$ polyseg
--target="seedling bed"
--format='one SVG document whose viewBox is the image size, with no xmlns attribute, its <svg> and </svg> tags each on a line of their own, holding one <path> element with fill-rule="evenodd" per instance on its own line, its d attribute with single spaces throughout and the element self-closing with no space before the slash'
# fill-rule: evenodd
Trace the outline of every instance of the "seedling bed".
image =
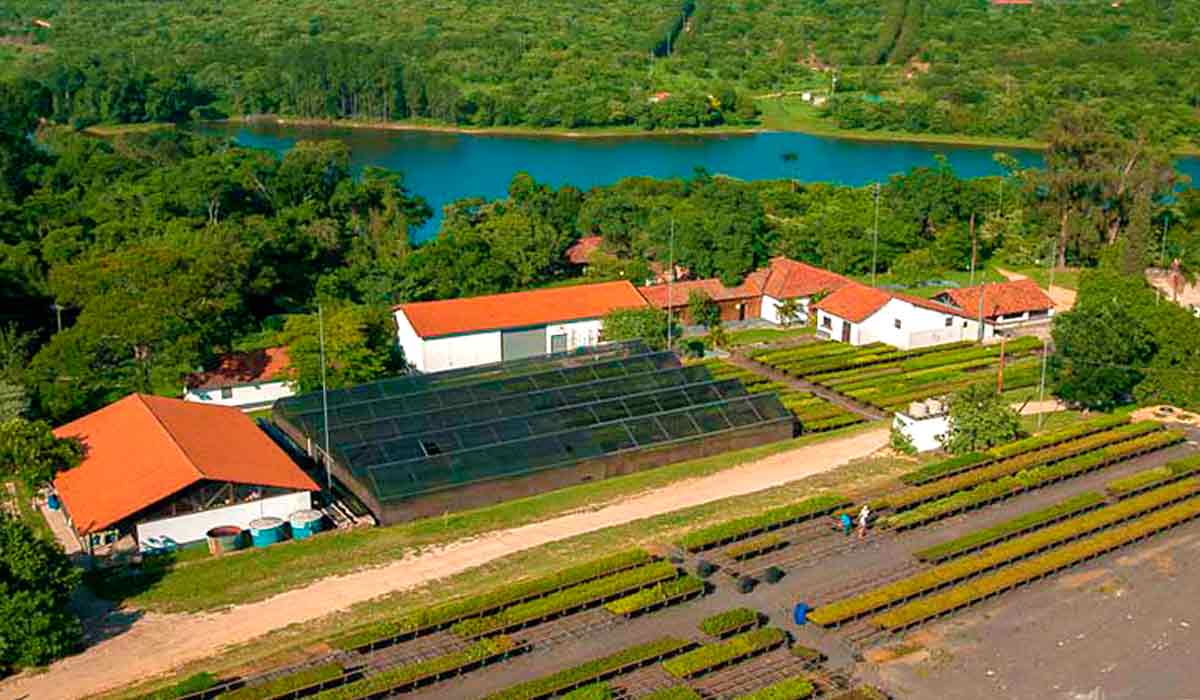
<svg viewBox="0 0 1200 700">
<path fill-rule="evenodd" d="M 694 531 L 683 536 L 679 542 L 681 547 L 691 553 L 697 553 L 771 532 L 779 529 L 813 520 L 830 514 L 849 505 L 850 501 L 838 496 L 818 496 L 798 503 L 770 510 L 759 516 L 751 516 L 721 523 Z M 794 508 L 801 509 L 796 515 L 773 521 L 772 514 L 785 512 Z M 811 503 L 811 507 L 803 507 L 807 503 Z M 755 525 L 758 521 L 762 521 L 762 525 Z M 729 534 L 722 534 L 727 529 Z"/>
</svg>

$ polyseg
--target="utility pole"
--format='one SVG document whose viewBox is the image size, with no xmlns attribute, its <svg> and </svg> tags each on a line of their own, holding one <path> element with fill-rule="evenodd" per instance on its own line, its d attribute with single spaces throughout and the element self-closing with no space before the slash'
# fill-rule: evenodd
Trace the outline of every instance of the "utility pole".
<svg viewBox="0 0 1200 700">
<path fill-rule="evenodd" d="M 877 182 L 875 185 L 875 202 L 872 263 L 872 286 L 876 286 L 877 280 L 877 260 L 879 227 L 880 203 L 881 185 Z"/>
<path fill-rule="evenodd" d="M 668 351 L 673 350 L 673 283 L 675 278 L 674 251 L 675 223 L 673 215 L 670 222 L 669 255 L 668 290 Z"/>
<path fill-rule="evenodd" d="M 320 358 L 321 368 L 322 400 L 324 444 L 324 456 L 323 461 L 325 466 L 327 487 L 331 500 L 333 495 L 331 470 L 329 462 L 331 458 L 330 449 L 330 439 L 327 384 L 326 371 L 325 338 L 322 306 L 318 304 Z"/>
<path fill-rule="evenodd" d="M 979 326 L 978 331 L 978 338 L 981 343 L 985 340 L 985 330 L 984 317 L 985 301 L 987 284 L 986 282 L 981 286 L 980 293 L 980 297 L 978 313 L 978 322 Z"/>
<path fill-rule="evenodd" d="M 1004 384 L 1004 374 L 1006 358 L 1005 351 L 1006 339 L 1002 337 L 1001 342 L 997 383 L 997 393 L 1002 395 Z"/>
<path fill-rule="evenodd" d="M 970 218 L 970 233 L 972 244 L 972 249 L 970 265 L 970 284 L 974 285 L 976 265 L 977 263 L 977 247 L 976 224 L 976 216 L 973 211 Z"/>
<path fill-rule="evenodd" d="M 1165 274 L 1167 268 L 1166 261 L 1166 257 L 1167 241 L 1169 229 L 1170 216 L 1169 211 L 1165 213 L 1165 218 L 1162 243 L 1160 254 L 1160 267 Z"/>
<path fill-rule="evenodd" d="M 1039 384 L 1039 405 L 1044 401 L 1047 373 L 1049 349 L 1047 340 L 1043 338 L 1043 350 Z M 1049 283 L 1048 288 L 1052 288 L 1056 258 L 1057 258 L 1057 237 L 1052 238 L 1052 253 L 1050 257 Z M 1037 429 L 1040 431 L 1043 425 L 1043 413 L 1039 411 L 1037 421 Z"/>
<path fill-rule="evenodd" d="M 61 313 L 64 307 L 56 302 L 51 305 L 51 307 L 56 313 L 57 330 L 58 334 L 62 332 L 62 320 Z"/>
</svg>

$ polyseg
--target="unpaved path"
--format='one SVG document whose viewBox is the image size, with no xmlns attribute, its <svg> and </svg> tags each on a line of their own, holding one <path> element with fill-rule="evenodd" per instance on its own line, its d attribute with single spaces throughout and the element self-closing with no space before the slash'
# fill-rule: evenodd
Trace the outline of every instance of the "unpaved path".
<svg viewBox="0 0 1200 700">
<path fill-rule="evenodd" d="M 1077 291 L 1056 285 L 1052 285 L 1046 290 L 1049 297 L 1055 302 L 1055 309 L 1057 312 L 1068 311 L 1072 309 L 1076 303 Z M 1008 279 L 1014 281 L 1028 279 L 1027 276 L 1000 268 L 996 268 L 997 272 Z"/>
<path fill-rule="evenodd" d="M 0 698 L 38 700 L 72 699 L 124 686 L 171 671 L 186 663 L 215 655 L 224 647 L 244 643 L 288 625 L 311 621 L 379 596 L 416 587 L 482 565 L 499 558 L 548 543 L 725 498 L 752 493 L 832 470 L 849 462 L 868 456 L 887 445 L 890 432 L 884 427 L 803 447 L 712 475 L 685 481 L 589 511 L 579 511 L 548 520 L 461 541 L 383 566 L 330 578 L 257 602 L 210 614 L 148 614 L 134 622 L 127 631 L 57 663 L 39 675 L 22 675 L 0 686 Z"/>
</svg>

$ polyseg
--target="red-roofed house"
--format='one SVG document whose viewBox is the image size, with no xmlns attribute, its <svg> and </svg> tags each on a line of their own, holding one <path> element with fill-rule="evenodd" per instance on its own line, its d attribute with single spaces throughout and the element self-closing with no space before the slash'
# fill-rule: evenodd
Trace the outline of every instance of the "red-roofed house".
<svg viewBox="0 0 1200 700">
<path fill-rule="evenodd" d="M 1000 329 L 1045 322 L 1053 316 L 1055 303 L 1031 278 L 948 290 L 936 296 L 935 300 L 957 308 L 976 317 L 981 313 L 987 321 Z"/>
<path fill-rule="evenodd" d="M 286 348 L 279 347 L 256 351 L 231 353 L 221 357 L 216 370 L 192 373 L 185 380 L 184 400 L 214 405 L 236 407 L 248 412 L 270 407 L 276 400 L 295 395 L 295 387 L 290 375 L 290 362 Z"/>
<path fill-rule="evenodd" d="M 826 295 L 852 283 L 850 279 L 838 274 L 784 257 L 777 257 L 772 259 L 768 268 L 770 273 L 764 288 L 761 318 L 780 325 L 785 321 L 803 323 L 807 322 L 812 299 Z M 797 315 L 790 319 L 782 319 L 779 307 L 787 300 L 795 300 L 797 304 Z"/>
<path fill-rule="evenodd" d="M 629 281 L 618 281 L 458 299 L 400 304 L 393 309 L 398 328 L 398 338 L 408 363 L 420 372 L 433 372 L 569 351 L 601 342 L 602 318 L 613 310 L 644 307 L 647 303 Z"/>
<path fill-rule="evenodd" d="M 283 518 L 311 507 L 311 492 L 320 489 L 248 416 L 234 408 L 202 405 L 171 398 L 134 394 L 54 430 L 58 437 L 78 437 L 87 448 L 82 464 L 59 474 L 53 482 L 71 525 L 89 554 L 131 533 L 143 546 L 152 538 L 167 538 L 179 544 L 202 540 L 211 528 L 231 525 L 245 529 L 253 519 L 272 516 Z"/>
<path fill-rule="evenodd" d="M 817 333 L 819 337 L 859 345 L 881 342 L 903 349 L 908 349 L 961 341 L 979 339 L 980 329 L 977 317 L 953 306 L 918 297 L 879 289 L 855 282 L 839 289 L 812 306 L 817 312 Z M 984 320 L 984 338 L 991 338 L 995 332 L 995 326 Z"/>
</svg>

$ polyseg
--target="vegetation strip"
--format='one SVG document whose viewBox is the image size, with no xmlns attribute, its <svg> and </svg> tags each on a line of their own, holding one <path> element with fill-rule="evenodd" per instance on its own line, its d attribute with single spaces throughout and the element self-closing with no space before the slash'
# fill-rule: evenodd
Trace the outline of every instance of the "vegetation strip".
<svg viewBox="0 0 1200 700">
<path fill-rule="evenodd" d="M 831 700 L 888 700 L 887 696 L 881 691 L 871 686 L 860 686 L 845 693 L 833 697 Z"/>
<path fill-rule="evenodd" d="M 698 626 L 703 633 L 715 637 L 722 637 L 735 632 L 743 631 L 758 624 L 760 619 L 758 611 L 743 607 L 729 610 L 710 616 L 702 620 Z"/>
<path fill-rule="evenodd" d="M 797 676 L 783 680 L 753 692 L 737 696 L 734 700 L 804 700 L 813 695 L 815 689 L 810 681 L 802 677 Z"/>
<path fill-rule="evenodd" d="M 1108 552 L 1200 516 L 1200 498 L 1194 498 L 1166 509 L 1147 515 L 1119 528 L 1098 534 L 980 578 L 967 584 L 958 586 L 937 595 L 912 602 L 872 618 L 871 623 L 885 630 L 898 631 L 977 602 Z"/>
<path fill-rule="evenodd" d="M 655 608 L 665 606 L 694 597 L 704 592 L 706 585 L 702 580 L 690 575 L 686 575 L 674 580 L 659 584 L 607 603 L 605 607 L 609 612 L 627 617 Z"/>
<path fill-rule="evenodd" d="M 1168 447 L 1185 439 L 1184 434 L 1174 431 L 1162 431 L 1113 445 L 1090 453 L 1052 464 L 1028 469 L 1017 474 L 1001 478 L 920 506 L 916 508 L 884 519 L 883 526 L 901 530 L 919 526 L 955 513 L 983 506 L 1028 490 L 1039 488 L 1068 478 L 1072 478 L 1149 452 Z"/>
<path fill-rule="evenodd" d="M 694 690 L 686 686 L 677 686 L 653 692 L 648 695 L 642 696 L 641 700 L 702 700 L 702 697 Z"/>
<path fill-rule="evenodd" d="M 489 639 L 480 640 L 464 650 L 389 669 L 355 682 L 313 695 L 313 700 L 361 700 L 414 688 L 428 682 L 454 676 L 506 657 L 524 648 L 508 637 L 500 636 Z"/>
<path fill-rule="evenodd" d="M 1047 508 L 1031 512 L 989 528 L 971 533 L 962 537 L 915 552 L 915 557 L 921 561 L 937 563 L 1027 533 L 1058 521 L 1101 506 L 1106 502 L 1104 495 L 1094 492 L 1085 492 Z"/>
<path fill-rule="evenodd" d="M 747 632 L 722 641 L 709 644 L 671 659 L 663 663 L 664 670 L 679 679 L 687 679 L 702 675 L 732 662 L 747 658 L 776 647 L 784 643 L 787 637 L 779 628 L 764 628 Z"/>
<path fill-rule="evenodd" d="M 809 619 L 822 627 L 836 626 L 879 610 L 903 603 L 915 597 L 927 594 L 958 581 L 975 576 L 1109 527 L 1192 496 L 1200 489 L 1200 479 L 1190 479 L 1060 522 L 1054 525 L 991 547 L 975 554 L 950 561 L 909 577 L 818 608 L 809 614 Z"/>
<path fill-rule="evenodd" d="M 305 669 L 269 681 L 259 685 L 244 687 L 218 695 L 216 700 L 269 700 L 293 691 L 309 688 L 344 676 L 345 672 L 342 666 L 336 662 Z"/>
<path fill-rule="evenodd" d="M 485 700 L 540 700 L 609 678 L 677 654 L 694 646 L 693 642 L 673 637 L 665 637 L 648 643 L 634 646 L 617 653 L 576 666 L 554 674 L 513 686 L 499 692 L 486 696 Z"/>
<path fill-rule="evenodd" d="M 608 700 L 613 698 L 613 692 L 611 687 L 605 683 L 595 683 L 570 692 L 562 696 L 562 700 Z"/>
<path fill-rule="evenodd" d="M 486 615 L 508 606 L 517 604 L 573 586 L 652 562 L 654 558 L 644 550 L 636 549 L 623 552 L 563 570 L 551 575 L 509 585 L 481 594 L 452 601 L 413 612 L 397 619 L 383 621 L 351 632 L 331 641 L 332 646 L 345 650 L 363 650 L 379 646 L 385 646 L 395 640 L 444 628 L 464 619 Z"/>
<path fill-rule="evenodd" d="M 454 633 L 462 637 L 469 638 L 503 632 L 620 597 L 658 583 L 675 578 L 679 574 L 671 562 L 657 562 L 565 589 L 549 595 L 506 608 L 490 616 L 463 620 L 454 624 L 451 628 Z"/>
<path fill-rule="evenodd" d="M 1138 423 L 1106 431 L 1044 449 L 1026 453 L 980 468 L 910 489 L 886 498 L 887 502 L 894 511 L 902 511 L 962 490 L 1034 467 L 1054 463 L 1108 446 L 1163 430 L 1163 425 L 1152 421 L 1144 421 Z"/>
<path fill-rule="evenodd" d="M 1073 439 L 1112 429 L 1129 422 L 1125 416 L 1106 416 L 1076 424 L 993 448 L 981 453 L 973 453 L 956 457 L 929 465 L 901 477 L 902 481 L 913 486 L 917 486 L 951 476 L 967 470 L 986 465 L 999 459 L 1005 459 L 1025 453 L 1048 448 Z"/>
<path fill-rule="evenodd" d="M 758 515 L 744 517 L 700 529 L 686 534 L 678 542 L 679 546 L 690 552 L 697 552 L 784 526 L 794 524 L 822 516 L 849 505 L 849 501 L 841 496 L 828 495 L 807 499 L 798 503 L 773 509 Z"/>
<path fill-rule="evenodd" d="M 1117 498 L 1125 498 L 1135 494 L 1191 476 L 1200 472 L 1200 454 L 1191 457 L 1171 462 L 1160 467 L 1140 472 L 1127 477 L 1109 482 L 1106 486 L 1106 492 Z"/>
<path fill-rule="evenodd" d="M 771 534 L 758 537 L 729 546 L 722 551 L 726 556 L 739 561 L 757 556 L 785 546 L 788 542 L 779 536 Z"/>
</svg>

